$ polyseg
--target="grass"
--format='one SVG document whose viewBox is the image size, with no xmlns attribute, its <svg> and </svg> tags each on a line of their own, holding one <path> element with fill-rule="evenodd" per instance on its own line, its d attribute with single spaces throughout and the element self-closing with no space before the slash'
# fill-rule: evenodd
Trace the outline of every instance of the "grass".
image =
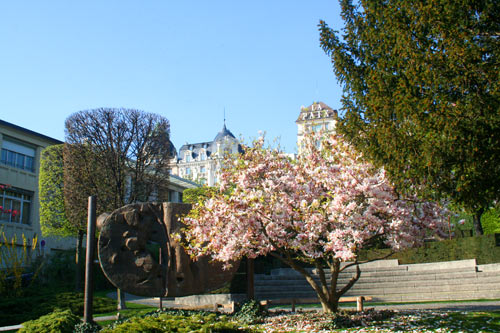
<svg viewBox="0 0 500 333">
<path fill-rule="evenodd" d="M 154 311 L 158 308 L 145 305 L 130 302 L 126 302 L 127 309 L 112 311 L 113 312 L 95 313 L 93 317 L 115 316 L 119 312 L 121 318 L 130 318 L 136 316 L 141 316 Z M 100 320 L 99 325 L 103 327 L 114 322 L 114 320 L 106 320 L 101 322 Z"/>
<path fill-rule="evenodd" d="M 364 321 L 364 325 L 353 327 L 336 327 L 337 323 L 331 317 L 315 311 L 291 313 L 287 312 L 275 313 L 264 318 L 262 323 L 253 324 L 247 331 L 258 332 L 304 332 L 324 330 L 335 332 L 430 332 L 500 332 L 500 311 L 477 311 L 473 312 L 459 311 L 448 312 L 427 310 L 419 310 L 415 311 L 395 311 L 391 318 L 379 321 Z M 127 309 L 119 311 L 121 318 L 142 318 L 146 314 L 155 312 L 158 308 L 135 303 L 127 302 Z M 101 311 L 94 310 L 94 317 L 109 316 L 116 315 L 118 311 L 109 309 L 109 304 L 116 308 L 116 300 L 105 297 L 110 291 L 94 292 L 94 298 L 101 299 L 108 307 Z M 419 302 L 417 304 L 484 302 L 491 300 L 449 301 Z M 74 302 L 76 295 L 70 295 L 61 292 L 65 296 L 52 295 L 54 300 L 69 301 Z M 392 305 L 415 304 L 415 302 L 409 303 L 388 303 L 366 302 L 367 306 L 374 305 Z M 303 308 L 319 308 L 320 304 L 304 304 L 296 306 Z M 114 320 L 99 322 L 101 328 L 113 323 Z M 343 303 L 342 306 L 355 307 L 355 303 Z M 341 320 L 339 325 L 346 325 L 346 320 Z"/>
<path fill-rule="evenodd" d="M 463 303 L 486 302 L 491 302 L 500 301 L 500 299 L 477 299 L 473 300 L 455 300 L 433 301 L 425 301 L 403 302 L 371 302 L 365 301 L 365 307 L 376 306 L 404 305 L 417 304 L 444 304 L 451 303 L 449 304 L 458 303 Z M 296 308 L 302 308 L 306 309 L 310 308 L 313 309 L 317 308 L 321 308 L 321 303 L 312 303 L 302 304 L 298 303 L 300 304 L 296 304 Z M 357 304 L 354 302 L 347 302 L 345 303 L 340 303 L 338 307 L 345 308 L 356 308 Z M 268 308 L 273 309 L 290 309 L 291 305 L 282 304 L 284 305 L 272 305 Z"/>
</svg>

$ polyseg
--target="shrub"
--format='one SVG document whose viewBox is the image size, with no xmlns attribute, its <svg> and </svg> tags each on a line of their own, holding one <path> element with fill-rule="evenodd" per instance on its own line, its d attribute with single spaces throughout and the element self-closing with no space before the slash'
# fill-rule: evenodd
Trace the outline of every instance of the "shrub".
<svg viewBox="0 0 500 333">
<path fill-rule="evenodd" d="M 183 200 L 185 203 L 189 203 L 194 204 L 205 201 L 207 199 L 211 198 L 217 191 L 218 190 L 214 187 L 210 187 L 205 186 L 197 188 L 187 189 L 183 191 Z"/>
<path fill-rule="evenodd" d="M 69 309 L 74 313 L 81 316 L 83 315 L 84 299 L 83 293 L 66 292 L 62 292 L 52 289 L 47 289 L 43 290 L 32 290 L 33 293 L 29 296 L 24 297 L 0 298 L 0 326 L 13 325 L 38 318 L 49 313 L 57 308 L 65 308 Z M 93 304 L 93 313 L 100 313 L 112 312 L 116 310 L 116 301 L 105 297 L 94 297 Z M 37 303 L 37 307 L 32 305 Z"/>
<path fill-rule="evenodd" d="M 73 333 L 95 333 L 100 332 L 101 328 L 98 324 L 94 323 L 88 323 L 83 322 L 76 324 L 74 328 Z"/>
<path fill-rule="evenodd" d="M 494 235 L 484 235 L 478 236 L 431 242 L 426 243 L 420 248 L 409 249 L 405 251 L 399 252 L 390 257 L 389 259 L 398 259 L 401 264 L 411 264 L 448 261 L 470 259 L 477 259 L 477 264 L 487 264 L 500 262 L 500 247 L 495 246 L 495 239 Z M 359 258 L 362 260 L 377 258 L 390 250 L 384 249 L 378 249 L 376 250 L 366 250 L 361 252 Z"/>
<path fill-rule="evenodd" d="M 164 332 L 250 332 L 249 330 L 240 327 L 240 324 L 229 320 L 228 316 L 218 316 L 215 314 L 198 313 L 191 311 L 189 316 L 181 315 L 176 315 L 164 312 L 159 312 L 142 317 L 133 317 L 117 325 L 111 325 L 103 329 L 102 332 L 124 333 L 127 332 L 145 332 L 149 333 Z"/>
<path fill-rule="evenodd" d="M 55 333 L 62 332 L 60 333 L 72 332 L 76 324 L 80 323 L 80 318 L 71 312 L 68 308 L 68 310 L 55 309 L 52 313 L 43 316 L 36 320 L 34 320 L 23 323 L 23 328 L 20 329 L 19 332 L 25 332 L 42 333 L 46 332 Z"/>
<path fill-rule="evenodd" d="M 248 300 L 250 301 L 245 302 L 238 311 L 235 315 L 235 319 L 236 318 L 243 323 L 250 324 L 262 322 L 263 318 L 268 314 L 267 310 L 257 301 L 253 300 Z"/>
<path fill-rule="evenodd" d="M 376 311 L 372 309 L 362 312 L 355 312 L 343 311 L 333 314 L 327 314 L 330 316 L 330 320 L 323 324 L 321 328 L 327 330 L 349 328 L 366 326 L 390 318 L 394 315 L 394 311 L 386 310 Z"/>
<path fill-rule="evenodd" d="M 32 256 L 36 249 L 37 241 L 36 237 L 33 238 L 30 245 L 24 234 L 22 234 L 22 243 L 19 243 L 16 235 L 11 238 L 7 237 L 4 231 L 0 229 L 0 296 L 21 296 L 24 287 L 33 283 L 40 269 L 40 265 L 37 266 L 33 265 Z"/>
<path fill-rule="evenodd" d="M 500 233 L 500 208 L 492 208 L 483 214 L 481 218 L 481 223 L 485 234 L 489 234 Z"/>
</svg>

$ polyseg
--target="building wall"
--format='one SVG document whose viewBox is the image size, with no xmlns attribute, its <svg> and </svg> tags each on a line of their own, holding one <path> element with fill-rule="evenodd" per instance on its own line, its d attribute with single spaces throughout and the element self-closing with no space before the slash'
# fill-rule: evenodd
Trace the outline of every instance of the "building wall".
<svg viewBox="0 0 500 333">
<path fill-rule="evenodd" d="M 296 122 L 298 128 L 297 137 L 297 144 L 299 155 L 302 150 L 302 142 L 306 134 L 312 132 L 317 132 L 321 131 L 324 133 L 331 132 L 335 132 L 335 129 L 337 121 L 337 111 L 332 109 L 327 105 L 321 102 L 316 102 L 307 107 L 301 107 L 301 111 Z"/>
<path fill-rule="evenodd" d="M 191 180 L 203 185 L 214 186 L 218 183 L 219 172 L 222 166 L 223 158 L 225 154 L 232 154 L 241 153 L 241 147 L 238 141 L 230 131 L 226 128 L 225 123 L 223 128 L 218 134 L 213 141 L 191 144 L 188 143 L 180 148 L 179 155 L 172 159 L 170 166 L 172 174 L 185 179 Z"/>
<path fill-rule="evenodd" d="M 72 238 L 58 238 L 42 236 L 40 227 L 39 208 L 39 198 L 38 181 L 40 166 L 40 158 L 42 150 L 46 147 L 55 144 L 63 143 L 62 142 L 9 123 L 0 120 L 0 146 L 3 152 L 0 159 L 0 184 L 11 186 L 9 188 L 0 190 L 0 206 L 11 206 L 10 194 L 30 196 L 29 210 L 25 205 L 22 210 L 24 217 L 22 222 L 19 218 L 14 218 L 9 214 L 0 214 L 0 230 L 4 231 L 8 239 L 17 238 L 18 244 L 22 244 L 22 239 L 23 235 L 30 241 L 37 236 L 39 246 L 43 239 L 45 242 L 44 253 L 48 253 L 53 249 L 67 249 L 75 246 L 75 240 Z M 22 155 L 29 157 L 30 151 L 34 151 L 33 161 L 31 170 L 25 163 L 24 168 L 19 164 L 11 165 L 12 161 L 9 157 L 15 156 L 22 160 Z M 26 212 L 29 211 L 29 221 L 26 220 Z M 7 149 L 12 154 L 8 155 Z M 12 207 L 3 207 L 7 209 Z"/>
</svg>

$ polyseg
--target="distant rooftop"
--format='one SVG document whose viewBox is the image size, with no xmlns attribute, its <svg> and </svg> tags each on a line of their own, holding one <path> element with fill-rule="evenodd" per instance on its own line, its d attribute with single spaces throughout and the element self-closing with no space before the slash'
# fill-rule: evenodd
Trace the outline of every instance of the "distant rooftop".
<svg viewBox="0 0 500 333">
<path fill-rule="evenodd" d="M 321 119 L 334 118 L 338 117 L 337 109 L 336 111 L 324 103 L 322 102 L 312 102 L 314 103 L 307 107 L 301 107 L 301 111 L 298 118 L 297 117 L 296 123 L 297 123 L 313 119 Z"/>
<path fill-rule="evenodd" d="M 59 140 L 50 137 L 39 133 L 11 123 L 1 120 L 0 121 L 0 125 L 6 126 L 16 130 L 21 131 L 26 133 L 40 138 L 54 143 L 55 144 L 62 144 L 63 142 Z"/>
</svg>

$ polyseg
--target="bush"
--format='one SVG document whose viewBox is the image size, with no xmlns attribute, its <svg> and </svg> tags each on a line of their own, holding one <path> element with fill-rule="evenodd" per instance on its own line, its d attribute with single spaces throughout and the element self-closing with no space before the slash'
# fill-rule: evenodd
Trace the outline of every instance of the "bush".
<svg viewBox="0 0 500 333">
<path fill-rule="evenodd" d="M 141 317 L 134 317 L 116 325 L 111 325 L 103 329 L 102 332 L 111 332 L 115 333 L 126 332 L 147 332 L 149 333 L 162 332 L 250 332 L 250 331 L 240 327 L 241 325 L 237 322 L 230 321 L 227 316 L 219 316 L 213 313 L 207 314 L 202 312 L 198 313 L 190 311 L 190 315 L 178 315 L 165 312 L 157 312 L 153 314 Z"/>
<path fill-rule="evenodd" d="M 52 313 L 43 316 L 36 320 L 34 320 L 23 323 L 23 328 L 20 329 L 19 332 L 25 332 L 42 333 L 46 332 L 55 333 L 62 332 L 60 333 L 73 332 L 74 326 L 80 323 L 80 318 L 74 314 L 69 310 L 65 310 L 55 309 Z"/>
<path fill-rule="evenodd" d="M 387 259 L 398 259 L 401 264 L 411 264 L 449 261 L 469 259 L 476 259 L 478 264 L 487 264 L 500 262 L 500 247 L 495 246 L 495 239 L 494 235 L 479 236 L 460 238 L 449 240 L 438 241 L 425 243 L 424 246 L 399 252 Z M 385 249 L 378 249 L 376 250 L 366 250 L 361 252 L 359 258 L 362 260 L 377 258 L 387 254 L 389 250 Z"/>
<path fill-rule="evenodd" d="M 54 252 L 44 258 L 43 268 L 40 273 L 40 281 L 45 285 L 55 284 L 60 287 L 62 286 L 67 290 L 74 290 L 76 269 L 75 258 L 75 249 L 71 250 L 67 250 Z M 114 289 L 114 287 L 105 276 L 99 264 L 94 264 L 94 290 L 96 291 Z M 82 265 L 82 273 L 84 270 L 84 262 Z"/>
<path fill-rule="evenodd" d="M 217 188 L 213 187 L 210 187 L 204 186 L 197 188 L 187 189 L 183 191 L 183 202 L 192 204 L 201 203 L 210 198 L 217 192 Z"/>
<path fill-rule="evenodd" d="M 500 233 L 500 208 L 492 208 L 483 214 L 481 218 L 481 223 L 485 234 L 491 234 Z"/>
<path fill-rule="evenodd" d="M 6 297 L 11 296 L 21 296 L 25 287 L 32 284 L 38 274 L 40 267 L 40 263 L 33 260 L 33 255 L 37 248 L 37 239 L 35 236 L 30 242 L 23 233 L 21 239 L 17 239 L 16 234 L 10 239 L 0 227 L 0 296 Z"/>
<path fill-rule="evenodd" d="M 245 302 L 234 316 L 240 321 L 246 324 L 252 324 L 262 322 L 263 318 L 267 316 L 268 312 L 258 301 L 252 300 L 248 300 L 250 301 Z"/>
<path fill-rule="evenodd" d="M 74 328 L 73 333 L 95 333 L 100 332 L 101 328 L 98 324 L 94 323 L 86 323 L 83 322 L 76 324 Z"/>
<path fill-rule="evenodd" d="M 83 316 L 84 301 L 84 297 L 83 293 L 65 292 L 59 292 L 53 289 L 45 289 L 43 290 L 33 290 L 30 296 L 11 298 L 4 298 L 0 299 L 0 326 L 15 325 L 26 321 L 35 319 L 47 314 L 58 308 L 68 309 L 79 316 Z M 101 313 L 112 312 L 116 310 L 116 301 L 105 297 L 94 297 L 93 302 L 93 313 Z M 37 303 L 37 307 L 32 305 Z"/>
</svg>

